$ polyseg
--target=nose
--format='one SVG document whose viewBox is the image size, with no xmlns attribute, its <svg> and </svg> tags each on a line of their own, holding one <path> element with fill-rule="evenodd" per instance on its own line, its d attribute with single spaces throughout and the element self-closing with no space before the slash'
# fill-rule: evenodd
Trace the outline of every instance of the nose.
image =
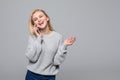
<svg viewBox="0 0 120 80">
<path fill-rule="evenodd" d="M 42 21 L 40 20 L 42 19 L 38 19 L 38 22 Z"/>
<path fill-rule="evenodd" d="M 42 21 L 40 20 L 39 18 L 38 22 Z"/>
</svg>

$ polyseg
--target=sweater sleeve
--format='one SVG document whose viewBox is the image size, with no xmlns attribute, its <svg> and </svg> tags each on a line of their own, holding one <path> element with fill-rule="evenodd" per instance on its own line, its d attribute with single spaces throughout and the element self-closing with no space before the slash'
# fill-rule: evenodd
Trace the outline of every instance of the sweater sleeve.
<svg viewBox="0 0 120 80">
<path fill-rule="evenodd" d="M 54 65 L 59 65 L 64 61 L 67 54 L 67 46 L 63 44 L 63 37 L 62 36 L 60 37 L 59 46 L 55 56 L 54 57 Z"/>
<path fill-rule="evenodd" d="M 31 35 L 30 34 L 28 41 L 28 43 L 25 53 L 26 56 L 30 62 L 36 62 L 38 59 L 40 55 L 41 51 L 41 46 L 42 38 L 38 38 L 38 36 L 35 40 L 34 37 Z"/>
</svg>

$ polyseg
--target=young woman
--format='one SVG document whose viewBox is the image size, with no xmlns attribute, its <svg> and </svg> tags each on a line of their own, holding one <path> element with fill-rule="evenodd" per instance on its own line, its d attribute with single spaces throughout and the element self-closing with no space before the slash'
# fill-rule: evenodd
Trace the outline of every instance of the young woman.
<svg viewBox="0 0 120 80">
<path fill-rule="evenodd" d="M 50 19 L 48 15 L 45 12 L 45 11 L 38 9 L 37 9 L 33 11 L 30 17 L 29 25 L 30 33 L 28 41 L 28 45 L 26 50 L 25 53 L 26 56 L 29 61 L 27 67 L 27 71 L 25 79 L 28 80 L 55 80 L 55 77 L 56 75 L 59 71 L 60 64 L 63 62 L 67 53 L 67 46 L 68 46 L 72 45 L 75 41 L 76 39 L 75 37 L 71 37 L 64 40 L 63 39 L 62 35 L 55 31 L 51 25 Z"/>
</svg>

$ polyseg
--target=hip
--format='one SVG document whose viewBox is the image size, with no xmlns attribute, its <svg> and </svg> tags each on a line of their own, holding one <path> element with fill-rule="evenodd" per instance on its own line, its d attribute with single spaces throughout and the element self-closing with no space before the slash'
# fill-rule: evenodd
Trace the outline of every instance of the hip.
<svg viewBox="0 0 120 80">
<path fill-rule="evenodd" d="M 57 76 L 53 75 L 45 75 L 37 74 L 33 72 L 32 72 L 29 70 L 28 69 L 25 77 L 25 80 L 55 80 L 55 77 Z"/>
</svg>

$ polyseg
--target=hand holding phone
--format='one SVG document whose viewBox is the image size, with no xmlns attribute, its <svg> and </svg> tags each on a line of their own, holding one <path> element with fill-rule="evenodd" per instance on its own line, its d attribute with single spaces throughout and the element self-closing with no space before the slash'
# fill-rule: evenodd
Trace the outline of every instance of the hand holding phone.
<svg viewBox="0 0 120 80">
<path fill-rule="evenodd" d="M 36 23 L 33 27 L 33 29 L 37 37 L 42 37 L 43 35 L 42 30 L 40 30 L 39 26 L 38 28 Z"/>
</svg>

